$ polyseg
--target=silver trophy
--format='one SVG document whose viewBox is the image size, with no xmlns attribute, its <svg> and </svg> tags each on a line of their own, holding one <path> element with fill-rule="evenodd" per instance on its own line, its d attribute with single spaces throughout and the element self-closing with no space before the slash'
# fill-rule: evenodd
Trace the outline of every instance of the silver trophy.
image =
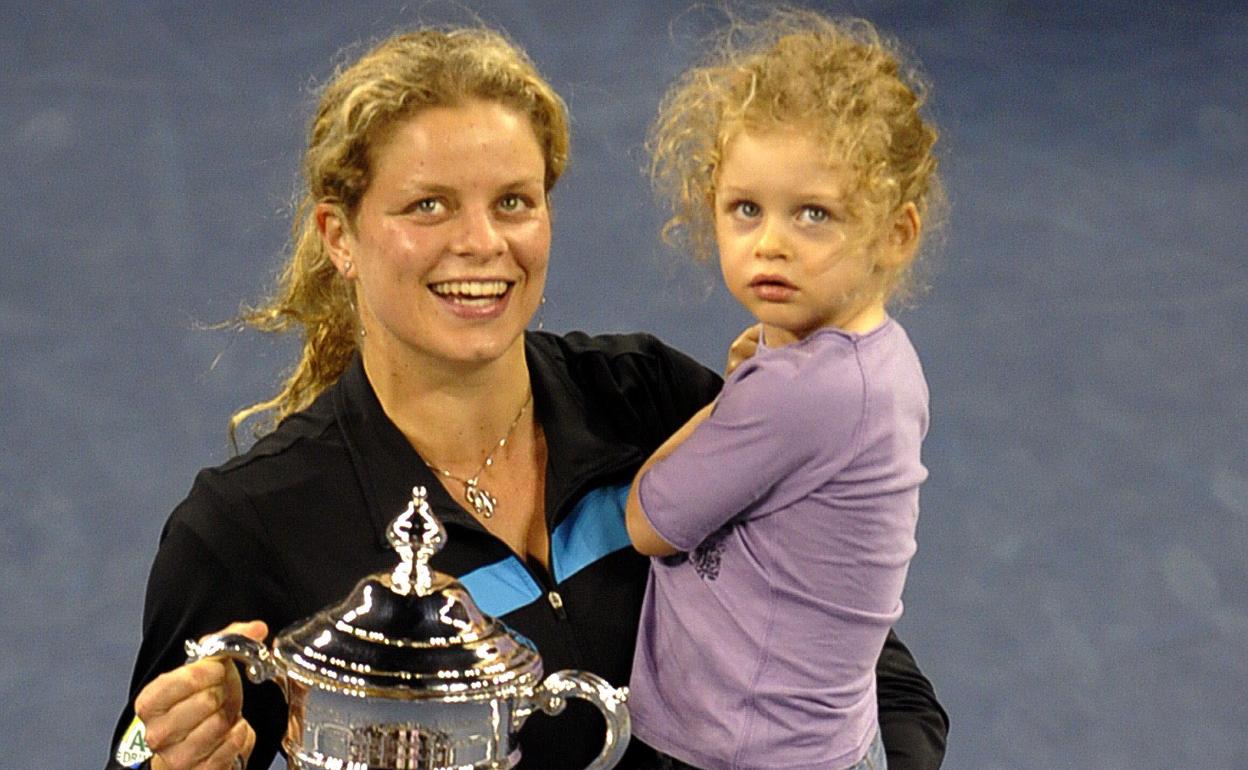
<svg viewBox="0 0 1248 770">
<path fill-rule="evenodd" d="M 215 635 L 185 645 L 190 661 L 221 655 L 240 661 L 252 682 L 272 681 L 281 686 L 289 709 L 288 729 L 283 741 L 289 767 L 303 770 L 501 770 L 516 766 L 522 754 L 515 737 L 527 717 L 537 710 L 559 715 L 569 697 L 592 701 L 606 720 L 605 746 L 586 770 L 606 770 L 615 766 L 629 744 L 630 730 L 626 688 L 615 688 L 594 673 L 564 670 L 542 679 L 542 662 L 533 644 L 480 611 L 465 588 L 456 579 L 430 569 L 428 561 L 445 540 L 445 531 L 429 509 L 424 487 L 416 487 L 408 509 L 391 524 L 387 534 L 401 561 L 392 572 L 374 574 L 360 581 L 345 600 L 281 631 L 271 649 L 240 634 Z"/>
</svg>

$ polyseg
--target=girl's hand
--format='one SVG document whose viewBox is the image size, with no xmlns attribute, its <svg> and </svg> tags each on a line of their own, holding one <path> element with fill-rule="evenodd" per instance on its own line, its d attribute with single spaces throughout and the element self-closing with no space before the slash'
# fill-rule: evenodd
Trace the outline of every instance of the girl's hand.
<svg viewBox="0 0 1248 770">
<path fill-rule="evenodd" d="M 237 757 L 246 762 L 254 747 L 256 737 L 253 729 L 242 716 L 242 683 L 236 664 L 227 658 L 215 657 L 188 664 L 158 677 L 141 690 L 135 701 L 135 712 L 145 727 L 146 741 L 153 754 L 151 765 L 154 770 L 231 770 Z M 260 642 L 268 635 L 267 625 L 260 621 L 232 623 L 220 632 L 242 634 Z"/>
<path fill-rule="evenodd" d="M 725 373 L 727 378 L 740 364 L 754 355 L 758 347 L 762 328 L 762 324 L 754 324 L 742 332 L 730 345 Z"/>
</svg>

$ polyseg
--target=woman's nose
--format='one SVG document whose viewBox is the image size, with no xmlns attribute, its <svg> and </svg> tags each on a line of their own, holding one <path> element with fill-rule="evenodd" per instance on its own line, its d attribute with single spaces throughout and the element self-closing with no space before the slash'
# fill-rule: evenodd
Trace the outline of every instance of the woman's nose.
<svg viewBox="0 0 1248 770">
<path fill-rule="evenodd" d="M 502 254 L 506 247 L 506 242 L 499 230 L 496 222 L 488 211 L 480 211 L 466 208 L 461 212 L 460 227 L 451 248 L 456 254 L 467 257 L 490 258 Z"/>
</svg>

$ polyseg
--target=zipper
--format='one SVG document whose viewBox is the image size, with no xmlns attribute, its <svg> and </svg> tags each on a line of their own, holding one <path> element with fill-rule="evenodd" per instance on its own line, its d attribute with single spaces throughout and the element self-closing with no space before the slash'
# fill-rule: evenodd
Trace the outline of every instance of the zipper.
<svg viewBox="0 0 1248 770">
<path fill-rule="evenodd" d="M 567 620 L 567 613 L 564 607 L 563 599 L 557 590 L 550 590 L 547 594 L 547 600 L 550 605 L 559 619 L 563 620 Z"/>
<path fill-rule="evenodd" d="M 553 548 L 553 525 L 562 520 L 561 514 L 572 500 L 579 499 L 591 487 L 590 479 L 599 480 L 610 478 L 634 462 L 636 458 L 631 456 L 612 466 L 602 469 L 598 469 L 589 477 L 569 485 L 568 490 L 555 506 L 556 515 L 547 521 L 547 533 L 549 553 L 549 565 L 545 575 L 540 575 L 523 560 L 530 573 L 539 584 L 548 586 L 546 598 L 556 617 L 562 621 L 568 620 L 568 614 L 565 608 L 563 598 L 557 589 L 555 578 L 555 554 Z M 573 641 L 578 655 L 583 657 L 583 650 Z"/>
</svg>

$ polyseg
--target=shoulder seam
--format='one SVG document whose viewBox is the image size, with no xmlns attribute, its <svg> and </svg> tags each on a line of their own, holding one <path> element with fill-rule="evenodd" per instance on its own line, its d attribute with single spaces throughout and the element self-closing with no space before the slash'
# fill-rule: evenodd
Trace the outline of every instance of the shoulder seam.
<svg viewBox="0 0 1248 770">
<path fill-rule="evenodd" d="M 245 453 L 229 458 L 225 463 L 210 469 L 223 475 L 245 468 L 260 460 L 278 456 L 291 450 L 301 443 L 313 439 L 320 438 L 333 428 L 336 423 L 333 419 L 326 421 L 319 429 L 309 434 L 297 434 L 289 437 L 275 438 L 276 430 L 259 438 Z M 274 442 L 279 442 L 277 446 L 271 448 L 267 447 L 259 448 L 266 439 L 270 439 Z"/>
</svg>

